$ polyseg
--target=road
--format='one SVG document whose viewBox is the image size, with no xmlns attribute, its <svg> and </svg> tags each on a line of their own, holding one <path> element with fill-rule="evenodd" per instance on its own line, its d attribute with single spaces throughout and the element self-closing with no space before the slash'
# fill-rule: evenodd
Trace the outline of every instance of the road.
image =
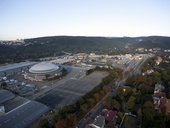
<svg viewBox="0 0 170 128">
<path fill-rule="evenodd" d="M 81 128 L 85 127 L 85 125 L 90 123 L 90 121 L 94 118 L 101 112 L 104 107 L 103 100 L 105 97 L 89 112 L 89 114 L 90 112 L 92 116 L 89 116 L 81 120 L 77 125 L 77 127 Z M 120 81 L 118 83 L 117 81 L 113 90 L 106 95 L 112 96 L 115 96 L 116 94 L 117 88 L 120 86 L 124 86 L 126 79 L 132 75 L 132 74 L 131 74 L 127 76 Z M 135 67 L 137 68 L 134 68 L 133 74 L 137 75 L 136 74 L 140 73 L 141 69 L 141 68 L 144 63 L 149 57 L 150 56 L 145 56 L 143 61 L 142 59 L 141 62 Z"/>
<path fill-rule="evenodd" d="M 50 109 L 46 106 L 38 102 L 34 101 L 30 101 L 17 108 L 11 111 L 10 112 L 5 114 L 4 116 L 0 117 L 0 128 L 22 128 L 29 127 L 31 123 L 32 123 L 36 120 L 46 112 Z"/>
</svg>

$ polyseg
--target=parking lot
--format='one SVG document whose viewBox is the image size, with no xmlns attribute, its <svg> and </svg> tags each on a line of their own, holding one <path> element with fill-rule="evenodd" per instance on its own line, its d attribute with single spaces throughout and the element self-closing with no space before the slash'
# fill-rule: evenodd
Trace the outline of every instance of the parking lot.
<svg viewBox="0 0 170 128">
<path fill-rule="evenodd" d="M 25 80 L 20 69 L 18 72 L 10 76 L 9 79 L 13 79 L 18 80 L 19 83 L 25 82 L 27 84 L 35 85 L 36 89 L 32 94 L 26 95 L 24 97 L 30 100 L 35 100 L 45 104 L 50 107 L 53 108 L 58 108 L 65 105 L 68 105 L 74 102 L 80 98 L 83 95 L 91 90 L 100 83 L 101 79 L 109 74 L 106 72 L 102 72 L 96 71 L 91 74 L 87 76 L 86 75 L 86 70 L 90 69 L 88 68 L 90 67 L 80 67 L 63 65 L 63 66 L 66 70 L 67 68 L 68 74 L 60 79 L 51 81 L 47 81 L 39 82 L 29 80 Z M 10 71 L 12 72 L 15 69 L 10 69 L 7 71 L 11 72 Z"/>
<path fill-rule="evenodd" d="M 109 74 L 106 72 L 94 71 L 96 72 L 94 72 L 88 76 L 84 76 L 85 72 L 77 73 L 82 77 L 76 78 L 76 79 L 72 77 L 66 81 L 61 84 L 56 83 L 56 87 L 55 87 L 51 90 L 41 96 L 37 98 L 36 99 L 36 100 L 45 104 L 52 108 L 60 108 L 61 106 L 68 105 L 72 103 L 78 99 L 83 95 L 91 90 L 100 83 L 101 79 Z M 55 86 L 54 84 L 53 86 Z"/>
</svg>

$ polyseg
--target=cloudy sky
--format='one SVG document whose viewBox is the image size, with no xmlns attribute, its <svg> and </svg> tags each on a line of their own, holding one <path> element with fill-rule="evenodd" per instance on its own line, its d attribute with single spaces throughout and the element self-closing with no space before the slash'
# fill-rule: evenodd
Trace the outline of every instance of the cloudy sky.
<svg viewBox="0 0 170 128">
<path fill-rule="evenodd" d="M 132 36 L 130 37 L 139 36 L 148 36 L 153 35 L 170 36 L 170 0 L 0 0 L 0 40 L 9 40 L 25 38 L 29 38 L 45 36 L 56 36 L 60 35 L 79 36 L 106 36 L 113 37 Z"/>
</svg>

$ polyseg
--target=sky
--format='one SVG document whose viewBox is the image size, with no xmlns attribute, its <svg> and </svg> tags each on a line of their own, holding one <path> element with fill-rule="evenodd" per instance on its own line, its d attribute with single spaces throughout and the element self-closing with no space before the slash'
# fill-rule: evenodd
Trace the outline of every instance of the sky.
<svg viewBox="0 0 170 128">
<path fill-rule="evenodd" d="M 170 36 L 170 0 L 0 0 L 0 40 L 10 40 L 32 38 L 36 37 L 51 36 L 58 36 L 62 35 L 73 36 L 94 36 L 115 37 L 119 37 L 128 36 L 132 37 L 141 36 L 148 36 L 155 35 L 166 36 Z"/>
</svg>

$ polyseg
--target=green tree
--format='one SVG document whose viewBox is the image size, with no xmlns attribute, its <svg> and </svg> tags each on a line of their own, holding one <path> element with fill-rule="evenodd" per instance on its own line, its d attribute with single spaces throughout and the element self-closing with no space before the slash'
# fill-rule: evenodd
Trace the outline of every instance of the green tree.
<svg viewBox="0 0 170 128">
<path fill-rule="evenodd" d="M 112 103 L 113 108 L 114 108 L 119 111 L 120 109 L 120 104 L 115 98 Z"/>
<path fill-rule="evenodd" d="M 126 89 L 125 87 L 125 92 L 122 94 L 127 98 L 129 98 L 132 92 L 132 89 L 128 87 Z"/>
<path fill-rule="evenodd" d="M 153 119 L 155 115 L 155 112 L 153 108 L 143 108 L 142 112 L 143 114 L 143 119 L 148 120 Z"/>
<path fill-rule="evenodd" d="M 151 101 L 146 101 L 143 106 L 143 111 L 142 109 L 143 114 L 143 118 L 146 120 L 154 119 L 152 118 L 155 116 L 155 112 L 153 104 Z"/>
<path fill-rule="evenodd" d="M 120 124 L 123 118 L 123 113 L 121 113 L 120 110 L 117 114 L 118 118 L 117 119 L 117 123 Z"/>
<path fill-rule="evenodd" d="M 117 96 L 119 100 L 123 101 L 124 98 L 122 94 L 123 94 L 123 88 L 121 87 L 119 87 L 116 92 L 116 96 Z"/>
<path fill-rule="evenodd" d="M 104 99 L 104 103 L 105 107 L 110 108 L 112 107 L 112 104 L 113 100 L 111 96 L 107 96 L 105 100 Z"/>
<path fill-rule="evenodd" d="M 127 110 L 128 109 L 134 108 L 133 107 L 135 104 L 135 99 L 137 99 L 133 96 L 131 96 L 127 102 L 125 106 Z"/>
</svg>

